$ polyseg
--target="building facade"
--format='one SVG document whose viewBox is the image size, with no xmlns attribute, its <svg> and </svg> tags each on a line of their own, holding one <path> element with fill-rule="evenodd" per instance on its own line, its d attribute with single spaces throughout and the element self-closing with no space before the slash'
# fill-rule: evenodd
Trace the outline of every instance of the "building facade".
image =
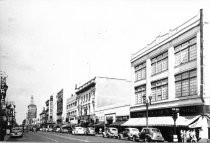
<svg viewBox="0 0 210 143">
<path fill-rule="evenodd" d="M 114 119 L 111 121 L 114 122 L 116 117 L 116 110 L 114 116 L 112 116 L 113 111 L 111 108 L 116 109 L 124 104 L 124 105 L 128 105 L 130 101 L 130 97 L 129 97 L 131 90 L 131 82 L 123 79 L 110 78 L 106 77 L 95 77 L 86 83 L 79 87 L 78 87 L 76 92 L 78 103 L 78 117 L 79 121 L 85 125 L 91 125 L 96 123 L 100 121 L 105 121 L 105 119 L 108 123 L 109 117 Z M 110 111 L 112 112 L 107 112 Z"/>
<path fill-rule="evenodd" d="M 190 127 L 197 129 L 197 135 L 200 138 L 210 138 L 208 122 L 210 113 L 210 96 L 208 86 L 210 85 L 208 79 L 209 66 L 207 60 L 204 64 L 206 58 L 210 59 L 204 54 L 207 54 L 208 47 L 207 46 L 209 43 L 207 39 L 209 34 L 204 29 L 209 29 L 208 25 L 204 24 L 204 20 L 203 11 L 200 9 L 200 13 L 183 24 L 163 35 L 158 36 L 151 44 L 134 54 L 132 56 L 131 62 L 133 75 L 132 79 L 134 86 L 134 90 L 131 98 L 130 116 L 134 122 L 135 118 L 146 118 L 146 110 L 143 97 L 146 95 L 147 101 L 151 101 L 148 112 L 150 124 L 153 126 L 164 126 L 159 124 L 154 124 L 153 117 L 161 117 L 154 119 L 158 120 L 167 119 L 173 121 L 171 117 L 172 108 L 178 108 L 179 112 L 177 121 L 177 125 L 181 127 L 181 122 L 178 121 L 182 118 L 185 118 L 186 124 L 185 128 Z M 197 119 L 200 123 L 196 122 L 190 125 L 186 123 L 192 123 L 186 118 L 191 116 L 191 119 Z M 145 122 L 138 125 L 145 126 L 146 120 L 138 120 Z M 180 128 L 176 131 L 179 132 L 181 128 Z"/>
<path fill-rule="evenodd" d="M 77 102 L 77 98 L 76 94 L 72 94 L 71 97 L 66 100 L 66 112 L 67 122 L 71 123 L 72 124 L 77 124 L 78 122 L 77 118 L 78 116 L 78 109 Z"/>
<path fill-rule="evenodd" d="M 32 95 L 31 97 L 31 101 L 29 105 L 28 106 L 28 111 L 27 118 L 29 122 L 29 125 L 34 125 L 34 121 L 37 117 L 37 107 L 34 103 L 34 99 Z"/>
<path fill-rule="evenodd" d="M 63 115 L 62 117 L 63 113 L 63 107 L 64 109 L 63 104 L 63 88 L 62 90 L 58 92 L 56 97 L 57 99 L 57 124 L 61 124 L 63 121 Z"/>
<path fill-rule="evenodd" d="M 46 115 L 45 106 L 42 111 L 39 115 L 40 115 L 40 127 L 43 128 L 41 127 L 46 127 L 47 120 Z"/>
</svg>

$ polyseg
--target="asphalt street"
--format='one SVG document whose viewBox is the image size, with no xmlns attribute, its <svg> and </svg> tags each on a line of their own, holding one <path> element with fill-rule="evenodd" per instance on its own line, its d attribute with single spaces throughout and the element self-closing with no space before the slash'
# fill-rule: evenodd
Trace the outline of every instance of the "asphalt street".
<svg viewBox="0 0 210 143">
<path fill-rule="evenodd" d="M 104 138 L 100 136 L 94 136 L 78 135 L 74 135 L 62 133 L 48 132 L 42 132 L 38 131 L 40 132 L 28 132 L 24 133 L 23 137 L 7 137 L 5 141 L 10 142 L 52 142 L 75 143 L 111 143 L 128 143 L 128 142 L 132 143 L 132 141 L 125 140 L 121 140 L 110 138 Z"/>
</svg>

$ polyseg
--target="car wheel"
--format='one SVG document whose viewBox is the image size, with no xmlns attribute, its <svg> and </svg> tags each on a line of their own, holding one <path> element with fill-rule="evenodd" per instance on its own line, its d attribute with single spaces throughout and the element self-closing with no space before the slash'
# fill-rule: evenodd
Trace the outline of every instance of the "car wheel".
<svg viewBox="0 0 210 143">
<path fill-rule="evenodd" d="M 132 138 L 132 141 L 136 142 L 134 141 L 136 141 L 136 137 L 134 135 Z"/>
<path fill-rule="evenodd" d="M 148 137 L 145 137 L 145 142 L 150 142 L 152 140 Z"/>
<path fill-rule="evenodd" d="M 120 134 L 118 137 L 119 141 L 121 138 Z"/>
</svg>

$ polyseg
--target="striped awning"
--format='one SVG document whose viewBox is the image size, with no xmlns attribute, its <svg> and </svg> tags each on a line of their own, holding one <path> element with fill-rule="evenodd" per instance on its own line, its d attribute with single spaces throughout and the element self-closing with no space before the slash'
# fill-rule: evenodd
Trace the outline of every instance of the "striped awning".
<svg viewBox="0 0 210 143">
<path fill-rule="evenodd" d="M 115 122 L 109 125 L 111 127 L 120 126 L 127 121 L 118 121 L 116 122 Z"/>
<path fill-rule="evenodd" d="M 165 117 L 149 117 L 148 120 L 148 125 L 151 126 L 174 126 L 174 121 L 172 117 L 168 116 L 163 116 Z M 186 126 L 184 127 L 190 126 L 188 125 L 192 123 L 192 122 L 198 118 L 200 117 L 198 116 L 189 116 L 183 117 L 185 116 L 179 116 L 176 121 L 176 126 Z M 144 117 L 142 118 L 130 118 L 128 121 L 121 125 L 122 126 L 146 126 L 146 118 Z"/>
<path fill-rule="evenodd" d="M 104 127 L 104 123 L 106 123 L 102 121 L 94 125 L 96 127 Z"/>
</svg>

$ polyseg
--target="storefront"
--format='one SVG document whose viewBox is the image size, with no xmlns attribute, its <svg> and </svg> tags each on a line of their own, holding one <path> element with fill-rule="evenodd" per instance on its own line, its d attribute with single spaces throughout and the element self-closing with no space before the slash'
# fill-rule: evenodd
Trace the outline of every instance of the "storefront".
<svg viewBox="0 0 210 143">
<path fill-rule="evenodd" d="M 208 113 L 208 106 L 204 106 L 198 105 L 200 106 L 194 106 L 178 107 L 179 111 L 177 120 L 176 121 L 176 132 L 178 136 L 179 141 L 181 141 L 181 139 L 180 134 L 181 130 L 191 130 L 195 129 L 197 139 L 202 138 L 206 138 L 207 135 L 209 137 L 208 133 L 210 120 L 210 119 L 207 113 Z M 168 141 L 172 141 L 172 136 L 174 132 L 174 121 L 172 117 L 173 113 L 172 112 L 172 108 L 166 108 L 162 109 L 150 110 L 148 112 L 148 123 L 149 127 L 155 127 L 161 130 L 161 132 L 166 140 Z M 136 127 L 141 130 L 141 128 L 146 126 L 146 111 L 137 111 L 135 112 L 131 112 L 130 114 L 131 118 L 128 121 L 121 125 L 121 126 L 128 127 Z"/>
</svg>

